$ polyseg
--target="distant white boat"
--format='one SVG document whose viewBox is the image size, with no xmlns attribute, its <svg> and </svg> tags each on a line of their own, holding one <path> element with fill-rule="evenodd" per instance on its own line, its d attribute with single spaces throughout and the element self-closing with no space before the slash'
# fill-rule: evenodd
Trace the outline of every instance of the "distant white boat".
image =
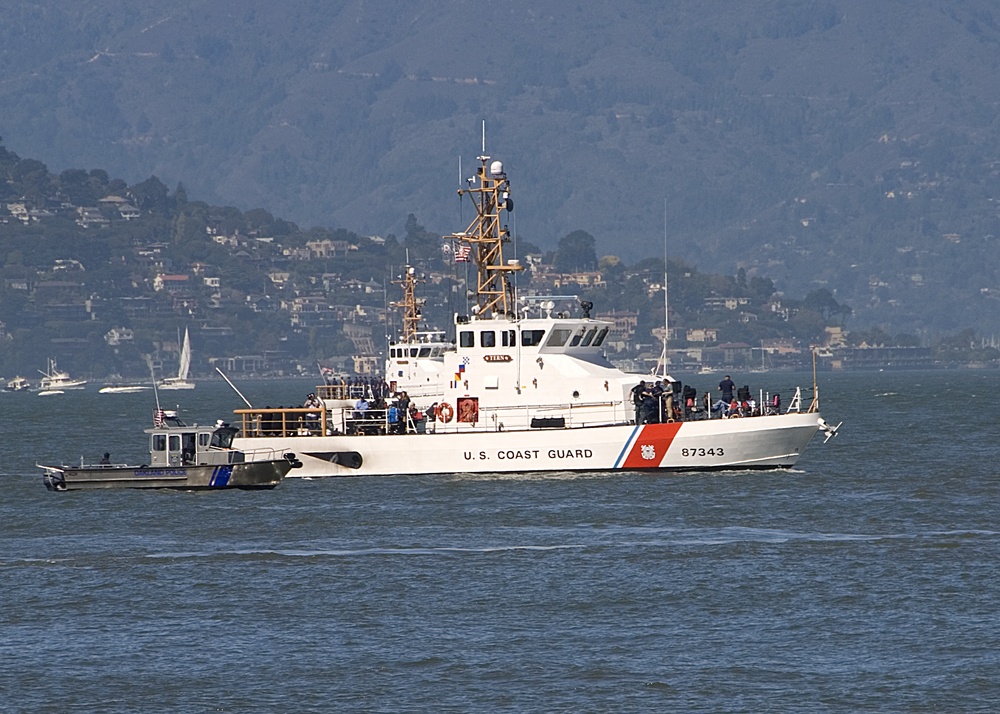
<svg viewBox="0 0 1000 714">
<path fill-rule="evenodd" d="M 110 384 L 103 387 L 99 390 L 99 393 L 104 394 L 137 393 L 149 389 L 149 387 L 144 385 L 111 384 Z"/>
<path fill-rule="evenodd" d="M 46 396 L 61 395 L 65 394 L 65 390 L 51 389 L 46 390 L 42 390 L 38 392 L 38 396 Z"/>
<path fill-rule="evenodd" d="M 59 370 L 55 359 L 50 358 L 48 361 L 48 367 L 47 371 L 38 370 L 43 376 L 39 386 L 40 392 L 52 391 L 59 392 L 59 390 L 74 389 L 83 389 L 86 384 L 86 380 L 72 379 L 67 372 Z"/>
<path fill-rule="evenodd" d="M 177 377 L 170 377 L 162 379 L 157 387 L 162 390 L 189 390 L 195 388 L 195 383 L 188 381 L 188 377 L 191 361 L 191 348 L 188 329 L 186 327 L 183 344 L 181 350 Z"/>
<path fill-rule="evenodd" d="M 15 392 L 30 391 L 31 386 L 27 379 L 20 376 L 16 376 L 7 382 L 3 390 L 9 392 Z"/>
</svg>

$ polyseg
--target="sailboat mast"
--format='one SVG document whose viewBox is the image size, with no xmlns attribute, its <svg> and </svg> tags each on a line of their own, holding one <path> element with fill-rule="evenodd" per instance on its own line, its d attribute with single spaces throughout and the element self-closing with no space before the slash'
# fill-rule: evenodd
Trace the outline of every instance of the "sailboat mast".
<svg viewBox="0 0 1000 714">
<path fill-rule="evenodd" d="M 669 319 L 668 278 L 667 245 L 667 208 L 666 199 L 664 199 L 664 235 L 663 248 L 664 270 L 664 340 L 664 373 L 665 377 L 668 370 L 669 360 L 668 346 L 669 334 Z"/>
<path fill-rule="evenodd" d="M 664 202 L 664 223 L 663 246 L 663 261 L 664 265 L 663 282 L 664 304 L 664 324 L 663 347 L 661 356 L 662 368 L 662 377 L 667 378 L 669 369 L 668 343 L 669 331 L 669 309 L 668 286 L 667 261 L 667 200 L 665 197 Z"/>
</svg>

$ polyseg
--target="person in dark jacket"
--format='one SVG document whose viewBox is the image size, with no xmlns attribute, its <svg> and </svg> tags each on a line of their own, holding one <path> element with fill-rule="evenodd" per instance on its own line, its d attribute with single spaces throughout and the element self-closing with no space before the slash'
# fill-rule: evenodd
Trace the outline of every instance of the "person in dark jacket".
<svg viewBox="0 0 1000 714">
<path fill-rule="evenodd" d="M 736 385 L 729 375 L 725 375 L 724 379 L 720 382 L 719 387 L 721 394 L 721 400 L 729 403 L 733 401 L 734 391 L 736 389 Z"/>
<path fill-rule="evenodd" d="M 646 390 L 646 384 L 644 380 L 641 380 L 630 392 L 631 397 L 635 408 L 635 423 L 637 424 L 641 423 L 640 416 L 643 399 L 643 394 Z"/>
</svg>

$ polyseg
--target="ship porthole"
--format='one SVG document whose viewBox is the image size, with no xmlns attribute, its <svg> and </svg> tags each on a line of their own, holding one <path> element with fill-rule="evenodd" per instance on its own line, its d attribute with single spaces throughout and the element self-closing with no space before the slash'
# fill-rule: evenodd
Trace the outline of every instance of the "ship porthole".
<svg viewBox="0 0 1000 714">
<path fill-rule="evenodd" d="M 580 394 L 579 391 L 574 391 L 572 395 L 574 399 L 575 398 L 579 398 Z"/>
</svg>

